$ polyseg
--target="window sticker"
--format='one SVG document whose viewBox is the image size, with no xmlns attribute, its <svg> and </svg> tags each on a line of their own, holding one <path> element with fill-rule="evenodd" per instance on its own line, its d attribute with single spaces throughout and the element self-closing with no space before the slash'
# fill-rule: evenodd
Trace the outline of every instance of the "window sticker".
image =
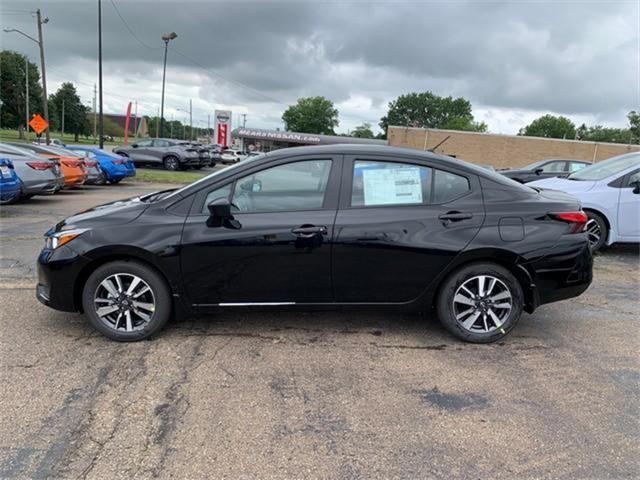
<svg viewBox="0 0 640 480">
<path fill-rule="evenodd" d="M 398 168 L 363 168 L 362 173 L 363 177 L 364 205 L 413 204 L 417 204 L 422 203 L 422 192 L 420 167 L 400 167 Z"/>
</svg>

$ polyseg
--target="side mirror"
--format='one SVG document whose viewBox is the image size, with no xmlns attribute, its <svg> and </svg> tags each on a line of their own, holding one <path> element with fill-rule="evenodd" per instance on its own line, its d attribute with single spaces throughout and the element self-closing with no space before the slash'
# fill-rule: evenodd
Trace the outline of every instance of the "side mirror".
<svg viewBox="0 0 640 480">
<path fill-rule="evenodd" d="M 544 172 L 543 168 L 539 168 L 534 171 L 534 173 L 537 175 L 539 175 Z"/>
<path fill-rule="evenodd" d="M 631 182 L 629 185 L 633 187 L 632 193 L 636 194 L 640 194 L 640 180 L 638 180 Z"/>
<path fill-rule="evenodd" d="M 207 206 L 211 216 L 216 218 L 223 219 L 227 219 L 232 217 L 231 212 L 231 206 L 229 201 L 225 198 L 218 198 L 209 203 Z"/>
<path fill-rule="evenodd" d="M 138 145 L 136 144 L 132 144 L 131 147 L 134 148 L 138 148 Z"/>
<path fill-rule="evenodd" d="M 241 184 L 240 185 L 241 190 L 254 193 L 259 192 L 261 192 L 262 188 L 262 182 L 259 180 L 255 179 L 251 179 L 246 181 Z"/>
</svg>

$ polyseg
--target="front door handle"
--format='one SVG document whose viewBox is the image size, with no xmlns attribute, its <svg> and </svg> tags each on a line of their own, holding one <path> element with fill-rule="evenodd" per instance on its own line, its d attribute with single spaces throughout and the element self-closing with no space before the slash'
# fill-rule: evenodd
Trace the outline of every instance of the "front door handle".
<svg viewBox="0 0 640 480">
<path fill-rule="evenodd" d="M 318 234 L 327 235 L 327 226 L 322 226 L 304 225 L 291 230 L 292 233 L 302 238 L 310 238 Z"/>
<path fill-rule="evenodd" d="M 472 218 L 473 214 L 469 212 L 448 212 L 437 217 L 441 220 L 446 223 L 455 222 Z"/>
</svg>

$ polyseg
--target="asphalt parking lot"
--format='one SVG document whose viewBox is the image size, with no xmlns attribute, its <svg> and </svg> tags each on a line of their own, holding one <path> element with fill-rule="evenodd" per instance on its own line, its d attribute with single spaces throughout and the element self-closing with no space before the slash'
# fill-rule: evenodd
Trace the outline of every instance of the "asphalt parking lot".
<svg viewBox="0 0 640 480">
<path fill-rule="evenodd" d="M 614 247 L 595 258 L 595 282 L 582 297 L 542 307 L 532 315 L 524 315 L 517 329 L 502 342 L 490 345 L 466 345 L 451 337 L 435 320 L 418 316 L 378 312 L 255 313 L 240 312 L 171 323 L 156 339 L 133 344 L 113 343 L 90 329 L 79 314 L 58 313 L 39 304 L 34 296 L 35 260 L 43 241 L 42 235 L 54 222 L 89 206 L 164 187 L 124 182 L 117 186 L 89 187 L 2 208 L 0 215 L 0 303 L 1 307 L 0 478 L 314 478 L 640 478 L 640 383 L 638 294 L 640 290 L 638 247 Z"/>
</svg>

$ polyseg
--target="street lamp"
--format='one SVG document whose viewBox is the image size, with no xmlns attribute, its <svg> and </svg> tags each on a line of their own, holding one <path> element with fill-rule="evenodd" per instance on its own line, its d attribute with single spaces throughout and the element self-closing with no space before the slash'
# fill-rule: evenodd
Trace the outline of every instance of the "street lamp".
<svg viewBox="0 0 640 480">
<path fill-rule="evenodd" d="M 46 17 L 42 18 L 40 9 L 37 9 L 36 13 L 38 29 L 38 39 L 35 38 L 17 29 L 3 28 L 4 33 L 18 33 L 39 45 L 42 75 L 43 93 L 43 110 L 44 118 L 49 124 L 48 105 L 48 100 L 46 84 L 46 75 L 44 51 L 44 44 L 42 32 L 42 25 L 48 23 L 49 19 Z M 50 144 L 50 132 L 48 127 L 45 132 L 46 144 Z"/>
<path fill-rule="evenodd" d="M 164 109 L 165 81 L 166 75 L 166 69 L 168 46 L 168 42 L 178 37 L 175 32 L 170 32 L 172 33 L 166 34 L 161 37 L 165 44 L 164 59 L 163 67 L 162 88 L 161 106 L 160 119 L 160 132 L 159 136 L 162 138 L 164 135 L 164 129 L 163 131 L 164 123 L 163 119 Z"/>
</svg>

